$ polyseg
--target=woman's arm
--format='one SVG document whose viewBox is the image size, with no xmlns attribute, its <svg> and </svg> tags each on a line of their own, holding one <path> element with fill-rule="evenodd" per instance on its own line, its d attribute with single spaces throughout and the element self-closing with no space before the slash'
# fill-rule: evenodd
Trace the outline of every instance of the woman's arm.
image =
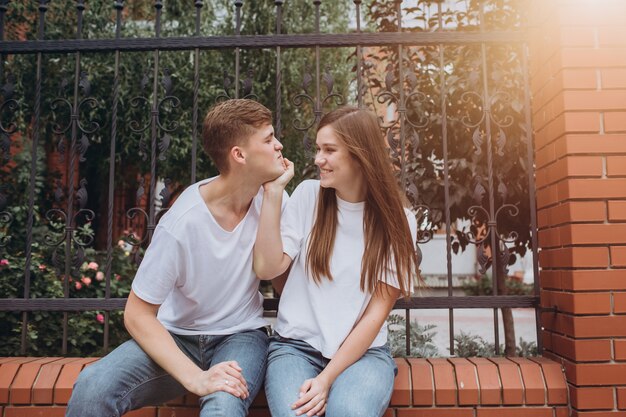
<svg viewBox="0 0 626 417">
<path fill-rule="evenodd" d="M 292 259 L 283 252 L 283 245 L 280 232 L 280 222 L 283 193 L 286 185 L 293 176 L 294 172 L 294 168 L 293 163 L 285 159 L 285 164 L 286 170 L 280 177 L 263 185 L 264 189 L 263 198 L 256 239 L 253 252 L 253 269 L 259 279 L 270 280 L 280 275 L 288 269 Z"/>
<path fill-rule="evenodd" d="M 300 390 L 301 398 L 293 404 L 292 409 L 298 409 L 296 415 L 306 414 L 310 416 L 323 414 L 329 390 L 336 378 L 346 369 L 362 357 L 376 337 L 400 294 L 400 290 L 379 281 L 378 286 L 371 299 L 364 313 L 327 366 L 316 378 L 305 381 Z"/>
</svg>

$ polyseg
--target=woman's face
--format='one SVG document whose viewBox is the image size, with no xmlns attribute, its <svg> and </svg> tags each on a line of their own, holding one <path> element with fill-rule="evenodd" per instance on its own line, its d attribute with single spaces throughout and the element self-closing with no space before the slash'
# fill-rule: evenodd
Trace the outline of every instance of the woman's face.
<svg viewBox="0 0 626 417">
<path fill-rule="evenodd" d="M 334 188 L 339 198 L 351 202 L 356 202 L 363 201 L 365 197 L 363 175 L 359 165 L 356 161 L 350 154 L 346 146 L 336 135 L 331 126 L 326 126 L 318 131 L 316 141 L 316 152 L 315 163 L 320 169 L 320 185 L 325 188 Z"/>
</svg>

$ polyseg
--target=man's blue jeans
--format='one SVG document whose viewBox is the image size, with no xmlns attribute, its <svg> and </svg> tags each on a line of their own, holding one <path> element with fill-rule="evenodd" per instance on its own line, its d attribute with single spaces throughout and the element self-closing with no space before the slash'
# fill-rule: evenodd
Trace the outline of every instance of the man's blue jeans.
<svg viewBox="0 0 626 417">
<path fill-rule="evenodd" d="M 325 413 L 325 417 L 378 417 L 383 415 L 387 408 L 392 394 L 394 379 L 398 370 L 387 346 L 369 348 L 360 359 L 345 370 L 341 374 L 334 382 L 330 390 Z M 316 377 L 330 361 L 308 344 L 302 341 L 273 336 L 270 343 L 265 384 L 265 391 L 272 417 L 294 417 L 297 410 L 292 410 L 291 406 L 298 398 L 300 388 L 305 380 Z"/>
<path fill-rule="evenodd" d="M 82 371 L 75 384 L 67 409 L 66 417 L 118 417 L 131 410 L 145 406 L 161 404 L 187 393 L 184 387 L 152 360 L 137 344 L 134 340 L 129 340 L 100 360 Z M 232 360 L 237 361 L 247 382 L 250 396 L 244 401 L 222 390 L 200 398 L 200 417 L 226 416 L 231 417 L 245 417 L 249 407 L 262 385 L 265 372 L 268 344 L 269 340 L 264 328 L 223 336 L 192 336 L 172 335 L 180 349 L 202 369 L 206 370 L 218 363 Z"/>
</svg>

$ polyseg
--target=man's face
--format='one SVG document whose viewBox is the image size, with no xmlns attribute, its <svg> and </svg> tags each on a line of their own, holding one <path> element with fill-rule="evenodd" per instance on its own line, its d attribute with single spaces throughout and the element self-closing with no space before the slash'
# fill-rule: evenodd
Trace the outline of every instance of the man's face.
<svg viewBox="0 0 626 417">
<path fill-rule="evenodd" d="M 263 183 L 275 179 L 285 171 L 285 167 L 281 151 L 283 146 L 274 135 L 274 130 L 271 124 L 265 124 L 258 128 L 254 134 L 250 136 L 246 144 L 241 147 L 246 157 L 246 165 L 249 171 L 256 177 L 260 179 Z"/>
</svg>

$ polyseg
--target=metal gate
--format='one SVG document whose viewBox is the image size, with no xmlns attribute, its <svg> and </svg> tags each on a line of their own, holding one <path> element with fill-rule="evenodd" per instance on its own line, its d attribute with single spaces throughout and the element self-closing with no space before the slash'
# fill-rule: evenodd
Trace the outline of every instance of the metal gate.
<svg viewBox="0 0 626 417">
<path fill-rule="evenodd" d="M 21 282 L 13 284 L 19 293 L 2 294 L 0 313 L 19 313 L 21 355 L 29 350 L 29 333 L 42 312 L 58 318 L 62 354 L 68 353 L 68 341 L 73 339 L 72 317 L 81 312 L 102 311 L 102 347 L 107 350 L 110 344 L 110 314 L 124 308 L 125 297 L 115 296 L 117 272 L 111 269 L 119 246 L 138 262 L 161 215 L 166 209 L 176 188 L 196 181 L 204 159 L 198 156 L 199 119 L 210 102 L 237 97 L 265 98 L 264 104 L 274 110 L 277 138 L 291 137 L 306 167 L 307 151 L 316 123 L 327 110 L 346 102 L 377 110 L 401 184 L 406 188 L 420 225 L 419 245 L 425 245 L 437 234 L 445 234 L 446 296 L 418 296 L 396 302 L 406 315 L 406 351 L 410 351 L 410 316 L 415 309 L 443 309 L 448 311 L 450 352 L 454 356 L 455 308 L 485 308 L 493 310 L 495 350 L 499 354 L 499 314 L 514 308 L 538 308 L 539 302 L 533 156 L 526 37 L 521 1 L 355 1 L 341 3 L 349 15 L 344 33 L 328 32 L 325 8 L 339 7 L 336 2 L 300 1 L 310 12 L 307 33 L 287 33 L 284 16 L 293 2 L 278 0 L 271 3 L 274 21 L 266 33 L 246 33 L 245 18 L 253 3 L 232 1 L 229 9 L 210 9 L 215 22 L 233 17 L 231 34 L 206 34 L 205 3 L 199 0 L 175 6 L 179 17 L 169 18 L 163 1 L 154 1 L 150 17 L 130 20 L 132 2 L 110 1 L 111 22 L 100 30 L 109 36 L 84 37 L 92 5 L 80 0 L 72 3 L 72 14 L 53 21 L 74 27 L 75 38 L 61 37 L 46 19 L 57 1 L 1 2 L 0 7 L 0 82 L 3 86 L 0 113 L 0 159 L 3 182 L 0 195 L 0 274 L 13 273 Z M 453 296 L 453 254 L 475 245 L 479 272 L 490 275 L 493 296 Z M 507 295 L 506 266 L 528 248 L 533 255 L 534 288 L 531 295 Z M 73 294 L 90 266 L 88 253 L 98 244 L 102 250 L 101 291 L 84 298 Z M 61 298 L 33 292 L 34 281 L 58 274 Z M 160 168 L 172 160 L 189 163 L 188 178 L 170 177 Z M 230 64 L 221 75 L 201 73 L 202 63 L 214 59 Z M 172 36 L 184 14 L 193 27 L 188 35 Z M 186 57 L 176 69 L 161 65 L 168 53 Z M 97 163 L 107 167 L 90 177 L 99 179 L 96 193 L 85 177 Z M 296 83 L 287 68 L 306 54 Z M 273 85 L 256 86 L 259 71 L 270 71 Z M 270 59 L 271 67 L 255 69 L 254 52 Z M 132 222 L 138 229 L 117 242 L 116 232 Z M 60 173 L 39 178 L 40 160 Z M 135 38 L 132 31 L 151 26 L 153 35 Z M 191 131 L 181 132 L 176 117 L 184 114 Z M 122 153 L 139 156 L 132 167 L 123 160 Z M 175 87 L 183 78 L 191 87 L 180 94 Z M 132 77 L 138 80 L 129 96 L 124 90 Z M 95 73 L 97 60 L 110 63 L 101 73 Z M 9 255 L 23 260 L 17 271 L 9 261 Z M 266 310 L 276 310 L 277 299 L 266 299 Z M 328 61 L 334 50 L 347 60 Z M 134 186 L 119 180 L 130 171 Z M 176 145 L 185 142 L 183 155 L 176 154 Z M 15 70 L 30 68 L 28 79 Z M 134 74 L 128 72 L 129 60 L 136 63 Z M 97 226 L 101 243 L 89 229 Z M 59 76 L 53 69 L 72 68 Z M 27 185 L 22 195 L 18 188 L 19 181 Z M 93 154 L 94 145 L 107 151 Z M 310 170 L 303 170 L 302 177 L 315 174 Z M 100 96 L 93 95 L 96 82 Z M 19 67 L 20 59 L 31 62 Z"/>
</svg>

